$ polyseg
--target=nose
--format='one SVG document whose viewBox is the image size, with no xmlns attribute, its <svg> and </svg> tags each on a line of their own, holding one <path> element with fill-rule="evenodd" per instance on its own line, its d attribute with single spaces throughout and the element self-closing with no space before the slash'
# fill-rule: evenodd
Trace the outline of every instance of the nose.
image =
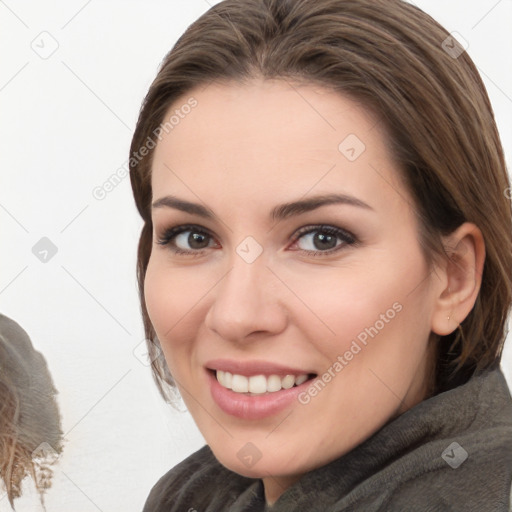
<svg viewBox="0 0 512 512">
<path fill-rule="evenodd" d="M 270 336 L 278 334 L 286 328 L 287 322 L 287 316 L 285 308 L 280 298 L 279 282 L 267 266 L 262 256 L 252 263 L 248 263 L 235 254 L 233 260 L 233 266 L 213 291 L 212 303 L 205 317 L 205 326 L 226 340 L 241 343 L 254 340 L 258 336 Z"/>
</svg>

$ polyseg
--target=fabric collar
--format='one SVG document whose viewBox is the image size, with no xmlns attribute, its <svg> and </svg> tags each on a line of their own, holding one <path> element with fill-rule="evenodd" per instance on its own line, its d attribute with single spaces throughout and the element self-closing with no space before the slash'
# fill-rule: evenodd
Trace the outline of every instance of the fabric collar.
<svg viewBox="0 0 512 512">
<path fill-rule="evenodd" d="M 254 511 L 282 512 L 303 510 L 342 511 L 413 510 L 417 511 L 451 510 L 508 512 L 512 474 L 512 398 L 506 381 L 500 367 L 476 373 L 464 384 L 423 401 L 390 422 L 353 450 L 330 463 L 308 473 L 284 492 L 272 506 L 265 505 L 262 482 L 258 480 L 248 487 L 230 508 L 230 512 Z"/>
</svg>

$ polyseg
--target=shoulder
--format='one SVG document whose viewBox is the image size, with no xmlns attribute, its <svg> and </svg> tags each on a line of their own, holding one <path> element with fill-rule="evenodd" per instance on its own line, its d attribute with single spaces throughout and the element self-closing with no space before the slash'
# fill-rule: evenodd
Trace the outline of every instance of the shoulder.
<svg viewBox="0 0 512 512">
<path fill-rule="evenodd" d="M 429 434 L 417 446 L 403 454 L 390 468 L 398 468 L 403 476 L 399 485 L 389 494 L 389 504 L 399 509 L 407 504 L 417 510 L 422 510 L 425 503 L 437 506 L 436 510 L 448 510 L 455 505 L 465 504 L 466 511 L 509 511 L 512 476 L 512 400 L 509 387 L 500 368 L 476 375 L 466 387 L 468 393 L 462 394 L 455 390 L 439 397 L 439 408 L 431 407 L 427 410 L 431 414 Z M 451 418 L 448 422 L 435 414 Z"/>
<path fill-rule="evenodd" d="M 217 461 L 209 446 L 205 445 L 173 468 L 160 478 L 151 491 L 142 512 L 165 512 L 212 509 L 212 504 L 218 500 L 224 504 L 230 501 L 235 501 L 240 494 L 252 484 L 254 480 L 243 477 L 229 470 Z"/>
<path fill-rule="evenodd" d="M 424 444 L 415 451 L 418 457 L 423 457 L 422 470 L 402 486 L 405 494 L 408 486 L 414 486 L 418 496 L 435 496 L 441 504 L 468 503 L 467 510 L 479 510 L 508 511 L 508 501 L 512 479 L 512 400 L 507 382 L 500 368 L 480 373 L 474 377 L 467 387 L 469 392 L 465 396 L 452 393 L 454 400 L 447 394 L 444 404 L 444 414 L 455 417 L 457 429 L 449 430 L 437 426 L 443 424 L 440 420 L 436 422 L 437 431 L 433 429 L 432 439 L 426 439 Z"/>
</svg>

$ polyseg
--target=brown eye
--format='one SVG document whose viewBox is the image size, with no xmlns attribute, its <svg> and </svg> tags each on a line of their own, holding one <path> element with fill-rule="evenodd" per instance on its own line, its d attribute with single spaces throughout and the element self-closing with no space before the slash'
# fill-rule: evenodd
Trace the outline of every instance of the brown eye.
<svg viewBox="0 0 512 512">
<path fill-rule="evenodd" d="M 199 233 L 189 232 L 187 239 L 188 246 L 192 249 L 201 249 L 205 248 L 209 246 L 210 238 L 207 234 Z M 178 239 L 180 239 L 179 235 L 176 240 L 176 245 L 178 245 Z"/>
<path fill-rule="evenodd" d="M 355 239 L 345 231 L 331 226 L 318 226 L 320 227 L 310 228 L 305 232 L 297 237 L 296 246 L 299 250 L 313 252 L 326 252 L 331 251 L 342 245 L 350 245 L 355 243 Z"/>
<path fill-rule="evenodd" d="M 187 253 L 198 252 L 204 249 L 218 246 L 218 244 L 212 235 L 200 228 L 192 226 L 177 226 L 179 227 L 172 228 L 165 232 L 158 242 L 161 245 L 165 245 L 170 246 L 171 250 L 177 253 Z"/>
</svg>

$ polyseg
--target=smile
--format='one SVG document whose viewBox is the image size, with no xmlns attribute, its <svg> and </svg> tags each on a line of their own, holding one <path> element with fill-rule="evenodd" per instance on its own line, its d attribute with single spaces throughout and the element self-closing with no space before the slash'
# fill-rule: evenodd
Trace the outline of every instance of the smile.
<svg viewBox="0 0 512 512">
<path fill-rule="evenodd" d="M 209 362 L 205 368 L 210 390 L 210 395 L 217 406 L 226 414 L 245 420 L 262 420 L 297 404 L 297 396 L 308 387 L 317 374 L 303 369 L 282 366 L 278 364 L 259 361 L 237 361 L 224 359 Z"/>
<path fill-rule="evenodd" d="M 217 370 L 216 375 L 217 380 L 221 386 L 234 392 L 252 395 L 277 392 L 283 389 L 289 389 L 295 386 L 298 386 L 308 380 L 308 374 L 293 375 L 289 374 L 282 377 L 278 375 L 272 375 L 266 376 L 262 374 L 248 377 L 240 374 L 233 374 L 227 371 Z"/>
</svg>

